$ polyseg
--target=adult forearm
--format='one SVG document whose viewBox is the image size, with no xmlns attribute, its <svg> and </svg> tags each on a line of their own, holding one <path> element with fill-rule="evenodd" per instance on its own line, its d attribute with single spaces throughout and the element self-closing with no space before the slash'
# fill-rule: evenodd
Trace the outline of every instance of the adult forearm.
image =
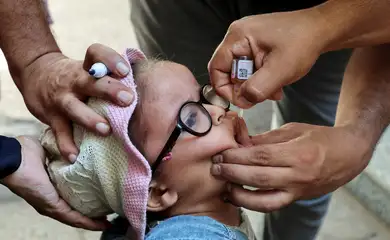
<svg viewBox="0 0 390 240">
<path fill-rule="evenodd" d="M 347 48 L 353 48 L 381 44 L 390 42 L 390 20 L 389 16 L 390 10 L 390 0 L 330 0 L 314 8 L 320 16 L 319 18 L 323 27 L 323 32 L 319 37 L 320 41 L 325 39 L 327 41 L 323 52 Z"/>
<path fill-rule="evenodd" d="M 60 51 L 51 32 L 46 20 L 41 0 L 0 0 L 0 47 L 4 53 L 8 63 L 10 71 L 13 76 L 15 82 L 19 87 L 20 83 L 19 76 L 22 69 L 23 69 L 36 59 L 45 54 L 51 52 Z"/>
<path fill-rule="evenodd" d="M 390 122 L 390 103 L 389 99 L 390 93 L 390 45 L 379 45 L 379 46 L 356 49 L 347 67 L 345 74 L 340 97 L 336 120 L 336 126 L 345 125 L 352 126 L 361 137 L 369 142 L 373 147 L 379 139 L 383 131 Z"/>
</svg>

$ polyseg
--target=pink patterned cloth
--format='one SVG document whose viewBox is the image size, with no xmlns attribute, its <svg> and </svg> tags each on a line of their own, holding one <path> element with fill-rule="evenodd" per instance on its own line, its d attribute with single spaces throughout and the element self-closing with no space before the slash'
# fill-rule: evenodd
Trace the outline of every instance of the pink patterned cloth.
<svg viewBox="0 0 390 240">
<path fill-rule="evenodd" d="M 128 123 L 132 116 L 138 101 L 138 97 L 136 93 L 136 85 L 135 83 L 132 69 L 130 68 L 129 74 L 120 81 L 128 87 L 130 87 L 134 94 L 134 101 L 129 107 L 122 107 L 112 104 L 108 104 L 107 108 L 108 116 L 107 116 L 113 132 L 117 138 L 121 139 L 128 154 L 128 173 L 122 187 L 123 191 L 123 203 L 124 212 L 130 224 L 135 231 L 138 239 L 143 239 L 146 225 L 146 209 L 148 197 L 148 189 L 151 178 L 151 169 L 148 162 L 130 140 L 128 132 Z M 145 55 L 140 51 L 136 49 L 127 49 L 125 54 L 123 56 L 130 65 L 134 64 L 136 61 L 146 59 Z"/>
<path fill-rule="evenodd" d="M 52 182 L 63 199 L 76 210 L 89 217 L 100 217 L 114 212 L 128 219 L 131 226 L 127 234 L 130 239 L 143 240 L 146 226 L 146 211 L 148 196 L 148 189 L 151 178 L 151 168 L 147 161 L 130 140 L 128 132 L 128 126 L 138 102 L 138 98 L 132 68 L 126 77 L 120 80 L 123 84 L 130 88 L 134 94 L 134 100 L 129 107 L 121 107 L 99 98 L 90 98 L 87 103 L 89 107 L 108 120 L 111 126 L 112 134 L 106 137 L 101 137 L 74 123 L 73 132 L 74 140 L 80 151 L 74 164 L 62 158 L 57 146 L 53 131 L 49 128 L 44 131 L 41 137 L 41 144 L 45 148 L 49 160 L 48 171 Z M 123 56 L 131 67 L 137 61 L 146 59 L 145 55 L 137 49 L 127 49 Z"/>
</svg>

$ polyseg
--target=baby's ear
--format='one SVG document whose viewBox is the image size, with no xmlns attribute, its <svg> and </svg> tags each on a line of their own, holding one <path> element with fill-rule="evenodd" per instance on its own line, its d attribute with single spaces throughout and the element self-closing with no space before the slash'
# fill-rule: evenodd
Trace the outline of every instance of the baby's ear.
<svg viewBox="0 0 390 240">
<path fill-rule="evenodd" d="M 152 180 L 149 186 L 149 196 L 147 206 L 147 211 L 156 212 L 164 211 L 165 210 L 171 207 L 176 203 L 178 199 L 178 195 L 177 192 L 171 189 L 167 188 L 167 186 L 163 184 L 161 184 L 154 180 Z"/>
</svg>

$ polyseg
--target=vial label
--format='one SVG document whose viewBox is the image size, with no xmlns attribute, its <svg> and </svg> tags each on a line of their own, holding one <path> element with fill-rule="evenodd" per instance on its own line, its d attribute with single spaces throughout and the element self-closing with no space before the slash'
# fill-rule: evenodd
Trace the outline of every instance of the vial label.
<svg viewBox="0 0 390 240">
<path fill-rule="evenodd" d="M 236 77 L 236 72 L 237 68 L 236 70 L 237 60 L 233 59 L 232 66 L 231 75 L 231 79 L 235 79 Z"/>
<path fill-rule="evenodd" d="M 251 60 L 239 60 L 237 66 L 237 78 L 241 80 L 247 80 L 253 73 L 253 61 Z"/>
</svg>

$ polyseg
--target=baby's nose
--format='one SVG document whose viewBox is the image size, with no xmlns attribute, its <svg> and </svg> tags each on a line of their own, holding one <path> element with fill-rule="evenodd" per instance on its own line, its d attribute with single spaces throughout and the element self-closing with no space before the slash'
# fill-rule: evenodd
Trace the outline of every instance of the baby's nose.
<svg viewBox="0 0 390 240">
<path fill-rule="evenodd" d="M 211 117 L 213 126 L 214 125 L 218 125 L 222 123 L 224 116 L 225 118 L 226 113 L 224 109 L 220 107 L 212 105 L 206 104 L 204 104 L 204 106 L 209 113 Z"/>
</svg>

